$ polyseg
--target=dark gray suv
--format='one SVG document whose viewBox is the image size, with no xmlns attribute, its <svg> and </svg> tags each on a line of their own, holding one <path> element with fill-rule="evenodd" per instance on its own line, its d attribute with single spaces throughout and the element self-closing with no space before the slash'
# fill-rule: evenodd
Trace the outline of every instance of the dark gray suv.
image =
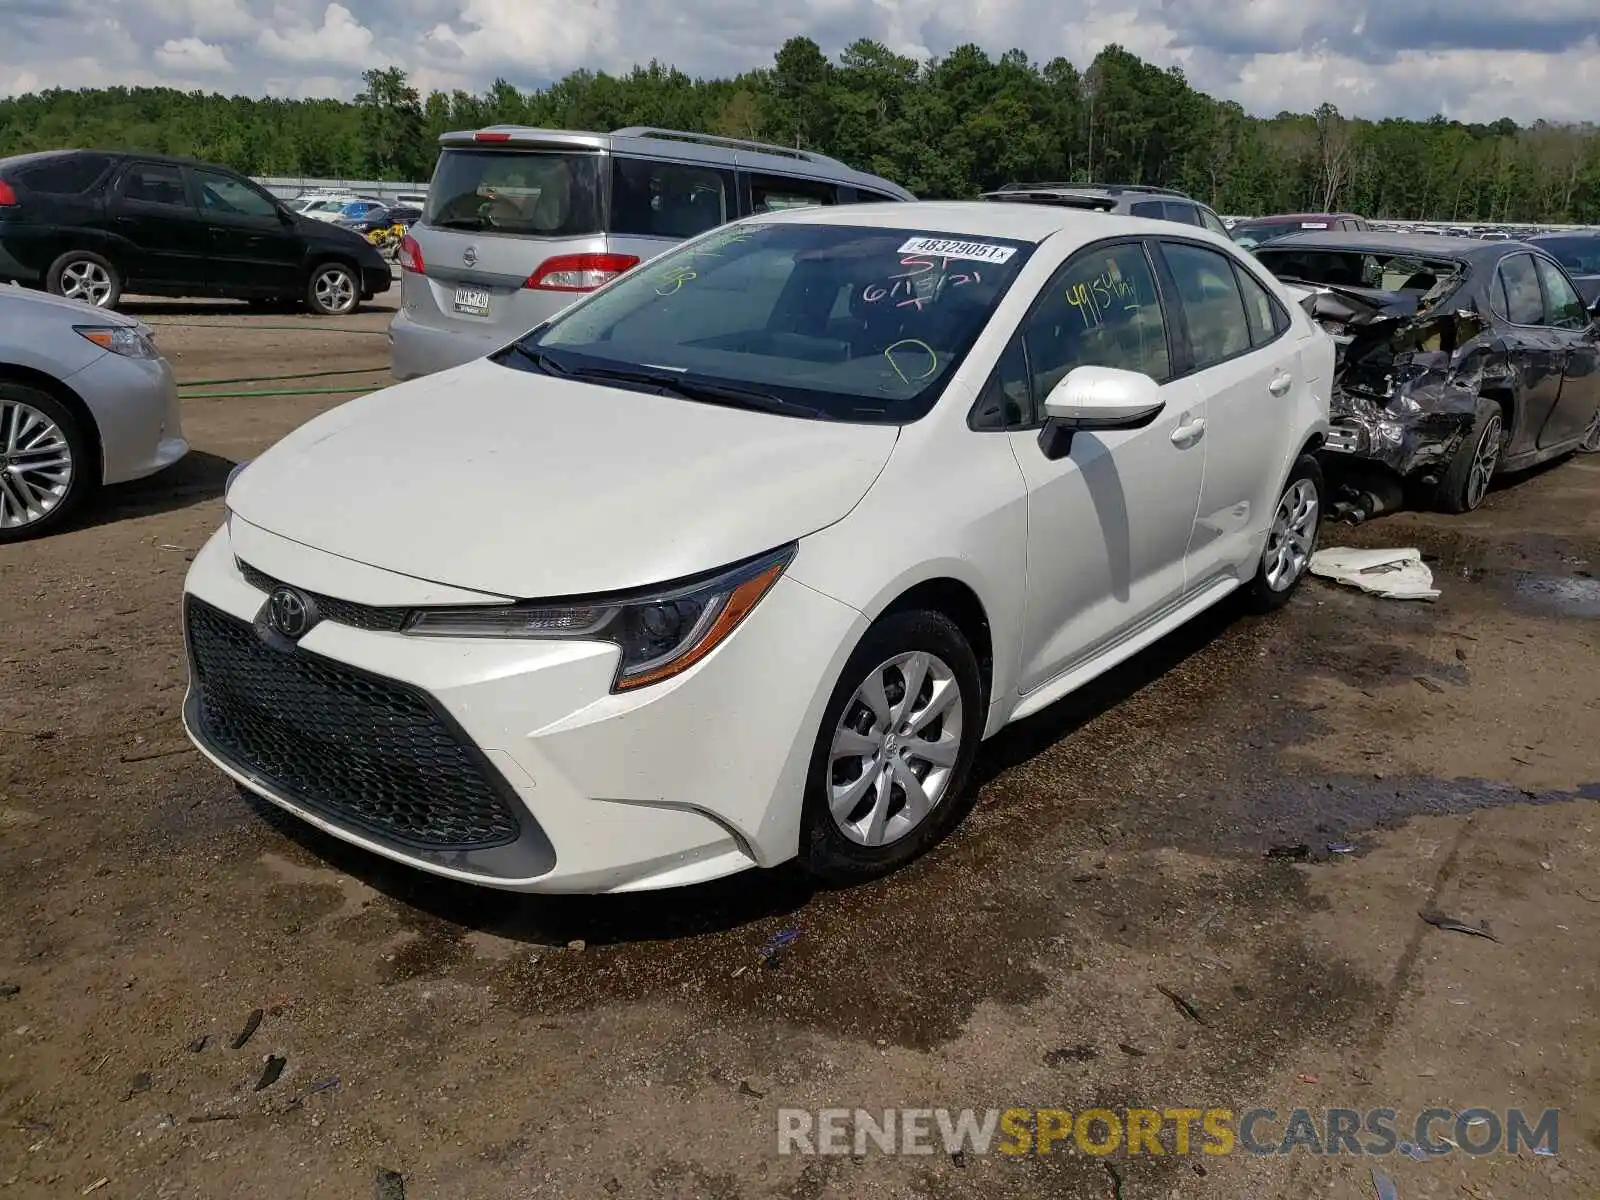
<svg viewBox="0 0 1600 1200">
<path fill-rule="evenodd" d="M 1056 183 L 1010 183 L 997 190 L 984 194 L 984 199 L 993 201 L 1052 204 L 1152 219 L 1162 219 L 1205 228 L 1225 237 L 1229 236 L 1226 226 L 1210 208 L 1175 190 L 1139 185 L 1111 185 Z"/>
</svg>

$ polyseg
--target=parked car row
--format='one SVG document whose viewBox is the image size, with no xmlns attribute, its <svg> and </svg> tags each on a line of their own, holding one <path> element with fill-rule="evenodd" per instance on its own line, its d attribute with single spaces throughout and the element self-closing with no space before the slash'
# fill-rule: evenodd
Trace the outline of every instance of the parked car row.
<svg viewBox="0 0 1600 1200">
<path fill-rule="evenodd" d="M 0 158 L 0 282 L 17 282 L 104 309 L 115 308 L 124 291 L 166 296 L 209 296 L 270 302 L 298 302 L 320 315 L 345 315 L 392 285 L 389 263 L 357 233 L 294 213 L 248 178 L 225 168 L 160 156 L 94 151 L 62 151 Z"/>
</svg>

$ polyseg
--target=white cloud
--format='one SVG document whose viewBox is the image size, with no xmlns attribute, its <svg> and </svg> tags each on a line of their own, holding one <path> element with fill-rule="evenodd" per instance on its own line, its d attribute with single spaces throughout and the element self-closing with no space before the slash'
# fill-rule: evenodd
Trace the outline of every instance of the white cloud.
<svg viewBox="0 0 1600 1200">
<path fill-rule="evenodd" d="M 94 82 L 175 83 L 232 70 L 230 90 L 287 95 L 354 95 L 364 68 L 395 63 L 409 70 L 418 86 L 483 90 L 500 74 L 525 87 L 543 84 L 579 67 L 615 71 L 655 58 L 702 77 L 766 66 L 786 37 L 809 35 L 831 56 L 860 36 L 919 58 L 971 41 L 996 54 L 1017 45 L 1041 62 L 1062 54 L 1081 66 L 1114 41 L 1160 66 L 1180 65 L 1195 86 L 1264 114 L 1313 108 L 1326 98 L 1351 115 L 1425 117 L 1437 111 L 1466 120 L 1593 119 L 1592 95 L 1581 83 L 1600 74 L 1600 0 L 1247 0 L 1230 6 L 1207 0 L 1079 0 L 1066 8 L 1053 0 L 822 0 L 681 0 L 674 5 L 636 0 L 12 0 L 0 0 L 0 94 Z"/>
<path fill-rule="evenodd" d="M 205 72 L 227 72 L 234 68 L 223 48 L 195 37 L 180 39 L 170 39 L 155 50 L 155 60 L 162 68 L 176 72 L 194 71 Z"/>
<path fill-rule="evenodd" d="M 371 30 L 357 19 L 350 9 L 339 3 L 330 3 L 323 14 L 320 28 L 305 24 L 292 25 L 284 32 L 268 26 L 260 35 L 259 45 L 262 52 L 274 58 L 298 62 L 336 63 L 359 69 L 375 65 L 383 56 L 375 50 L 375 37 Z"/>
</svg>

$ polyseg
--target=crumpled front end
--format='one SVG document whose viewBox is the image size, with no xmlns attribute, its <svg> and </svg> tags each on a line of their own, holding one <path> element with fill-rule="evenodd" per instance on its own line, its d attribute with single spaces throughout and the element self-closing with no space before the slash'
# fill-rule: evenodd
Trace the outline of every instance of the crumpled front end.
<svg viewBox="0 0 1600 1200">
<path fill-rule="evenodd" d="M 1307 300 L 1314 316 L 1339 344 L 1326 450 L 1358 464 L 1381 467 L 1404 483 L 1432 484 L 1451 460 L 1473 427 L 1477 402 L 1485 387 L 1503 380 L 1510 368 L 1505 348 L 1476 311 L 1449 309 L 1438 303 L 1446 289 L 1444 285 L 1420 299 L 1415 312 L 1396 314 L 1394 306 L 1329 288 Z"/>
</svg>

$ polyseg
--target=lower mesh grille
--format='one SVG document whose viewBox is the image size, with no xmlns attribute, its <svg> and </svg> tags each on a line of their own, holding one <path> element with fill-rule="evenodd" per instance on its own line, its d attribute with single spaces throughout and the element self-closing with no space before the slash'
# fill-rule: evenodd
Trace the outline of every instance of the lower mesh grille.
<svg viewBox="0 0 1600 1200">
<path fill-rule="evenodd" d="M 521 832 L 518 818 L 501 793 L 491 766 L 424 692 L 298 649 L 284 650 L 265 644 L 249 625 L 189 596 L 185 603 L 185 621 L 195 692 L 197 731 L 220 757 L 257 776 L 285 798 L 336 820 L 410 847 L 462 850 L 487 848 L 515 842 Z"/>
</svg>

